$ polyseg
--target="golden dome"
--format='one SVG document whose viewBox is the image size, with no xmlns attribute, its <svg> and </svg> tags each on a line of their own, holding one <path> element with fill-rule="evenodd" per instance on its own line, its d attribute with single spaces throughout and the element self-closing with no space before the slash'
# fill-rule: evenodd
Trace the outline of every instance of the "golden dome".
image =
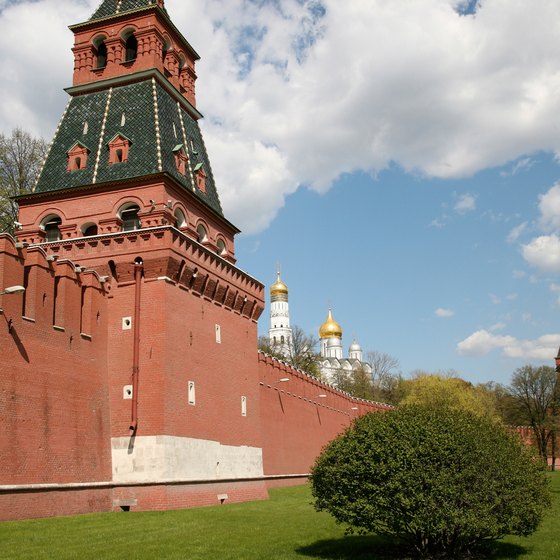
<svg viewBox="0 0 560 560">
<path fill-rule="evenodd" d="M 320 327 L 319 331 L 319 335 L 320 339 L 331 338 L 342 338 L 342 329 L 340 325 L 333 319 L 331 310 L 329 309 L 327 321 Z"/>
<path fill-rule="evenodd" d="M 280 276 L 280 272 L 277 272 L 277 281 L 272 285 L 270 289 L 270 293 L 271 297 L 274 296 L 288 296 L 288 287 L 281 281 Z"/>
</svg>

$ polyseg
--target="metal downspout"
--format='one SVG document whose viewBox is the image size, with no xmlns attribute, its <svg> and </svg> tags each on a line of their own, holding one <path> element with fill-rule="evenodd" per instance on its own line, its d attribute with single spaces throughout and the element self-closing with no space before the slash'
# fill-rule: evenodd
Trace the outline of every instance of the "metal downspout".
<svg viewBox="0 0 560 560">
<path fill-rule="evenodd" d="M 133 345 L 132 383 L 133 384 L 131 423 L 129 428 L 131 437 L 135 435 L 138 423 L 138 396 L 139 374 L 139 361 L 140 339 L 140 321 L 141 299 L 141 282 L 143 270 L 143 262 L 138 258 L 134 265 L 135 291 L 135 301 L 133 321 L 133 336 L 134 340 Z"/>
</svg>

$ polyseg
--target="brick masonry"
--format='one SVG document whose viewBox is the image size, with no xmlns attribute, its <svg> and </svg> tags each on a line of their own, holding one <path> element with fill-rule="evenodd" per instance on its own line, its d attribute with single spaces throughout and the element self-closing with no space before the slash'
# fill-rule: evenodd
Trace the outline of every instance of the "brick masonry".
<svg viewBox="0 0 560 560">
<path fill-rule="evenodd" d="M 94 240 L 46 244 L 39 247 L 23 247 L 7 235 L 0 236 L 0 286 L 25 285 L 26 293 L 0 296 L 0 499 L 2 520 L 120 509 L 119 500 L 132 500 L 130 509 L 161 509 L 217 504 L 217 495 L 227 494 L 226 502 L 266 498 L 267 487 L 304 482 L 309 469 L 322 446 L 344 429 L 355 416 L 384 406 L 357 400 L 257 351 L 257 320 L 263 308 L 262 285 L 172 227 L 159 230 L 102 236 Z M 130 438 L 131 400 L 125 396 L 126 388 L 131 384 L 134 328 L 125 322 L 140 320 L 140 336 L 137 432 Z M 140 313 L 135 318 L 133 260 L 143 258 Z"/>
</svg>

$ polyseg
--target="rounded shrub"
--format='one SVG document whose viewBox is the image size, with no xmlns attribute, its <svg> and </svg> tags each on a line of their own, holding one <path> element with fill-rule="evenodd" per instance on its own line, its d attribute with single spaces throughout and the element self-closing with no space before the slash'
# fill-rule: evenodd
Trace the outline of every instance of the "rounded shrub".
<svg viewBox="0 0 560 560">
<path fill-rule="evenodd" d="M 329 511 L 337 521 L 348 524 L 350 528 L 391 536 L 413 547 L 421 554 L 440 554 L 454 558 L 473 550 L 484 541 L 499 539 L 507 534 L 528 535 L 536 529 L 546 508 L 551 503 L 548 482 L 542 464 L 515 434 L 493 421 L 468 412 L 444 407 L 436 409 L 420 405 L 408 405 L 387 413 L 371 413 L 356 420 L 347 431 L 327 445 L 313 467 L 311 479 L 316 509 Z"/>
</svg>

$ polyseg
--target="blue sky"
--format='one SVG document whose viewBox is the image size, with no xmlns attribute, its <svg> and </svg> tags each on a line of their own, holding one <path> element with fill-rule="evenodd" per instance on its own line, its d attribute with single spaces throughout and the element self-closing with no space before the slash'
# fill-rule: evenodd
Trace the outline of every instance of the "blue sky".
<svg viewBox="0 0 560 560">
<path fill-rule="evenodd" d="M 513 369 L 524 363 L 545 363 L 535 341 L 544 335 L 558 333 L 558 292 L 553 286 L 558 274 L 536 271 L 521 255 L 520 240 L 508 241 L 512 231 L 526 220 L 535 223 L 539 218 L 538 199 L 559 177 L 558 163 L 548 154 L 535 154 L 531 169 L 511 176 L 512 166 L 490 169 L 463 180 L 431 180 L 415 177 L 395 167 L 374 178 L 359 172 L 342 177 L 325 196 L 304 189 L 291 196 L 275 221 L 262 235 L 241 237 L 237 246 L 239 259 L 247 269 L 269 284 L 273 280 L 276 258 L 281 262 L 283 278 L 290 288 L 291 321 L 316 334 L 330 304 L 344 331 L 346 345 L 355 336 L 365 349 L 387 352 L 399 358 L 404 373 L 417 369 L 432 371 L 454 369 L 469 380 L 508 382 Z M 520 358 L 505 357 L 503 349 L 512 343 L 501 337 L 515 337 L 514 348 L 530 340 L 530 346 Z M 490 341 L 472 341 L 471 346 L 461 352 L 458 345 L 479 331 L 487 331 Z M 551 343 L 550 364 L 555 353 L 558 337 Z M 465 210 L 460 206 L 466 199 L 475 201 Z M 263 333 L 267 326 L 266 316 L 260 325 Z"/>
<path fill-rule="evenodd" d="M 236 243 L 238 265 L 266 284 L 273 282 L 278 261 L 290 290 L 291 321 L 315 335 L 330 306 L 343 328 L 345 347 L 356 337 L 365 350 L 388 352 L 399 359 L 404 375 L 416 370 L 455 370 L 467 380 L 508 382 L 514 369 L 526 363 L 551 363 L 560 343 L 560 164 L 560 59 L 557 46 L 560 33 L 560 4 L 555 0 L 487 0 L 481 4 L 468 0 L 165 0 L 171 18 L 203 58 L 197 65 L 197 105 L 205 116 L 202 126 L 226 216 L 243 230 Z M 63 88 L 71 84 L 73 38 L 66 25 L 86 20 L 101 0 L 0 0 L 1 83 L 0 130 L 7 133 L 17 125 L 50 139 L 67 101 Z M 268 308 L 258 325 L 262 334 L 268 329 Z"/>
</svg>

